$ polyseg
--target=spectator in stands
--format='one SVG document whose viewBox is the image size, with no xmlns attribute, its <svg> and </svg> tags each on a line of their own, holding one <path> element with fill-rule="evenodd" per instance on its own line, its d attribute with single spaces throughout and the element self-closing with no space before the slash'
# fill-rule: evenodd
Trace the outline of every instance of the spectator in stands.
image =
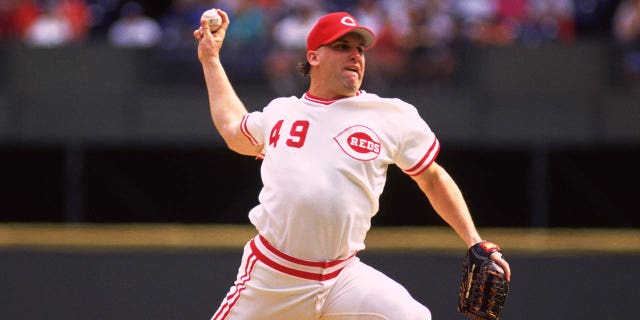
<svg viewBox="0 0 640 320">
<path fill-rule="evenodd" d="M 363 25 L 368 26 L 375 34 L 380 35 L 383 29 L 386 28 L 387 19 L 387 15 L 380 1 L 376 0 L 357 0 L 354 8 L 350 10 L 355 18 Z M 390 67 L 386 61 L 380 61 L 380 57 L 373 57 L 372 55 L 368 57 L 369 61 L 378 61 L 369 63 L 365 77 L 368 90 L 374 90 L 380 92 L 384 92 L 389 85 L 391 79 L 383 76 L 383 70 L 386 67 Z M 380 50 L 380 39 L 377 39 L 376 48 Z M 387 61 L 390 63 L 393 61 Z M 385 43 L 386 45 L 390 43 Z"/>
<path fill-rule="evenodd" d="M 154 59 L 163 66 L 162 70 L 154 70 L 155 75 L 148 74 L 151 79 L 163 81 L 189 83 L 196 81 L 193 76 L 194 72 L 199 72 L 201 68 L 193 56 L 193 42 L 191 36 L 194 27 L 199 25 L 202 13 L 213 6 L 211 0 L 173 0 L 170 4 L 157 20 L 162 30 L 162 38 L 156 47 L 157 49 L 154 53 Z"/>
<path fill-rule="evenodd" d="M 145 15 L 143 7 L 137 2 L 128 2 L 120 9 L 120 18 L 109 28 L 108 39 L 113 45 L 121 47 L 153 47 L 160 41 L 162 33 L 159 23 L 152 18 Z"/>
<path fill-rule="evenodd" d="M 90 19 L 89 23 L 90 31 L 90 38 L 101 41 L 105 40 L 111 27 L 120 17 L 121 13 L 119 9 L 121 9 L 121 1 L 107 0 L 85 0 L 90 13 Z"/>
<path fill-rule="evenodd" d="M 385 18 L 386 14 L 383 8 L 378 0 L 358 0 L 355 7 L 352 11 L 354 16 L 358 21 L 364 25 L 366 25 L 376 34 L 382 29 L 385 22 Z"/>
<path fill-rule="evenodd" d="M 193 43 L 188 36 L 191 34 L 194 27 L 199 25 L 201 16 L 203 12 L 211 8 L 211 4 L 209 0 L 174 0 L 171 4 L 160 18 L 159 22 L 163 32 L 162 48 L 171 51 L 184 49 L 185 53 L 175 52 L 173 54 L 187 55 L 192 58 L 191 52 Z"/>
<path fill-rule="evenodd" d="M 457 20 L 460 24 L 460 31 L 462 36 L 474 43 L 482 40 L 487 24 L 492 22 L 496 18 L 498 7 L 496 1 L 492 0 L 475 0 L 471 1 L 467 0 L 452 0 L 451 9 Z"/>
<path fill-rule="evenodd" d="M 52 47 L 59 46 L 71 43 L 74 39 L 73 28 L 71 23 L 63 13 L 63 12 L 56 10 L 53 4 L 44 9 L 44 10 L 27 29 L 24 35 L 24 42 L 32 46 L 39 47 Z"/>
<path fill-rule="evenodd" d="M 282 19 L 276 21 L 272 29 L 271 37 L 273 44 L 271 48 L 265 64 L 265 75 L 272 89 L 277 93 L 284 96 L 298 93 L 306 83 L 302 77 L 300 77 L 296 69 L 296 63 L 304 59 L 306 51 L 306 37 L 317 21 L 324 13 L 316 2 L 309 1 L 296 3 L 286 14 Z"/>
<path fill-rule="evenodd" d="M 80 42 L 87 38 L 90 30 L 90 22 L 92 19 L 91 12 L 85 0 L 59 0 L 56 5 L 54 10 L 58 12 L 62 16 L 70 23 L 72 31 L 72 37 L 74 42 Z"/>
<path fill-rule="evenodd" d="M 236 26 L 227 30 L 227 37 L 233 39 L 233 43 L 237 43 L 241 46 L 252 45 L 258 46 L 263 43 L 267 35 L 267 17 L 264 8 L 260 6 L 257 0 L 237 0 L 233 2 L 234 10 L 229 12 L 230 18 L 234 20 Z"/>
<path fill-rule="evenodd" d="M 522 24 L 522 30 L 519 36 L 519 42 L 529 46 L 538 46 L 546 43 L 557 42 L 568 42 L 573 40 L 575 33 L 575 29 L 573 17 L 574 13 L 573 0 L 528 0 L 527 12 L 525 20 Z"/>
<path fill-rule="evenodd" d="M 258 0 L 235 0 L 231 1 L 221 1 L 217 4 L 230 15 L 230 19 L 235 23 L 227 30 L 226 37 L 230 40 L 221 53 L 228 64 L 234 65 L 231 76 L 241 78 L 246 81 L 263 81 L 264 74 L 259 71 L 264 70 L 264 65 L 266 58 L 264 52 L 268 52 L 269 38 L 269 20 L 265 9 L 260 4 Z"/>
<path fill-rule="evenodd" d="M 16 34 L 15 29 L 13 23 L 13 19 L 14 11 L 18 4 L 17 0 L 7 0 L 5 1 L 0 1 L 0 42 L 5 41 L 9 41 L 15 39 Z"/>
<path fill-rule="evenodd" d="M 635 87 L 640 89 L 640 0 L 623 0 L 618 6 L 614 16 L 613 25 L 613 32 L 615 37 L 623 49 L 623 69 L 624 75 Z"/>
<path fill-rule="evenodd" d="M 473 45 L 478 46 L 505 46 L 514 44 L 518 37 L 522 29 L 523 23 L 527 17 L 528 0 L 496 0 L 496 7 L 493 18 L 489 18 L 484 20 L 480 23 L 475 36 Z"/>
<path fill-rule="evenodd" d="M 430 89 L 440 89 L 451 81 L 457 65 L 457 57 L 452 47 L 453 42 L 458 36 L 458 27 L 451 17 L 449 0 L 437 0 L 423 3 L 417 2 L 410 9 L 410 30 L 403 41 L 408 47 L 408 70 L 409 80 L 413 82 L 419 82 L 425 85 Z"/>
<path fill-rule="evenodd" d="M 36 20 L 41 13 L 42 9 L 37 1 L 33 0 L 4 0 L 0 2 L 0 40 L 7 41 L 15 41 L 23 39 L 27 31 Z"/>
</svg>

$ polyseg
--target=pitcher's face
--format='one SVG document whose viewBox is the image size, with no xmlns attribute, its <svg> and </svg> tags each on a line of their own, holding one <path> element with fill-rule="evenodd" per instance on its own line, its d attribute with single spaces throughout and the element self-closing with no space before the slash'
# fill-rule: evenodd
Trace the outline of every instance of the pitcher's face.
<svg viewBox="0 0 640 320">
<path fill-rule="evenodd" d="M 361 87 L 365 69 L 365 60 L 363 42 L 362 38 L 358 34 L 350 33 L 327 45 L 322 46 L 316 51 L 317 57 L 316 65 L 318 70 L 318 79 L 323 85 L 336 90 L 337 96 L 353 96 Z"/>
</svg>

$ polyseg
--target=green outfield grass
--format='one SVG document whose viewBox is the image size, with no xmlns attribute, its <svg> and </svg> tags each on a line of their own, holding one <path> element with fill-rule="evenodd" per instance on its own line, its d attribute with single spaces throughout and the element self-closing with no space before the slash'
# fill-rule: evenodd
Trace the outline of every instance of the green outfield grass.
<svg viewBox="0 0 640 320">
<path fill-rule="evenodd" d="M 30 223 L 0 223 L 0 248 L 10 248 L 48 250 L 151 250 L 225 249 L 240 248 L 257 232 L 249 225 L 117 224 L 52 224 Z M 550 254 L 595 253 L 640 254 L 640 229 L 573 229 L 479 228 L 483 237 L 500 244 L 505 252 L 512 254 Z M 464 244 L 449 227 L 378 227 L 374 226 L 367 238 L 367 250 L 395 250 L 430 251 L 458 253 L 464 249 Z"/>
</svg>

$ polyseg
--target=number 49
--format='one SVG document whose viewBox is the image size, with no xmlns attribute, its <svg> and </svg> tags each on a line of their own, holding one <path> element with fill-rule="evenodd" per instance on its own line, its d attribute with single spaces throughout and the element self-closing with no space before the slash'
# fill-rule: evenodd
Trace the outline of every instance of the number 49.
<svg viewBox="0 0 640 320">
<path fill-rule="evenodd" d="M 309 127 L 309 121 L 305 120 L 298 120 L 293 123 L 289 132 L 289 137 L 286 141 L 286 145 L 290 147 L 300 148 L 304 145 L 308 131 Z M 271 145 L 275 148 L 280 138 L 280 132 L 283 126 L 284 120 L 279 120 L 274 126 L 271 131 L 269 141 L 269 145 Z"/>
</svg>

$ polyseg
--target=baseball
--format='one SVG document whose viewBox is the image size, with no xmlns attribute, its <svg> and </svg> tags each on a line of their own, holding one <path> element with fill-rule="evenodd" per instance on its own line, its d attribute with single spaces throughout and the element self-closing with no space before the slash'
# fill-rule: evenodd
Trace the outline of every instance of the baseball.
<svg viewBox="0 0 640 320">
<path fill-rule="evenodd" d="M 222 23 L 222 19 L 220 15 L 217 13 L 217 9 L 209 9 L 203 13 L 201 17 L 201 21 L 206 20 L 207 21 L 210 28 L 210 31 L 213 32 L 217 31 L 220 27 Z"/>
</svg>

